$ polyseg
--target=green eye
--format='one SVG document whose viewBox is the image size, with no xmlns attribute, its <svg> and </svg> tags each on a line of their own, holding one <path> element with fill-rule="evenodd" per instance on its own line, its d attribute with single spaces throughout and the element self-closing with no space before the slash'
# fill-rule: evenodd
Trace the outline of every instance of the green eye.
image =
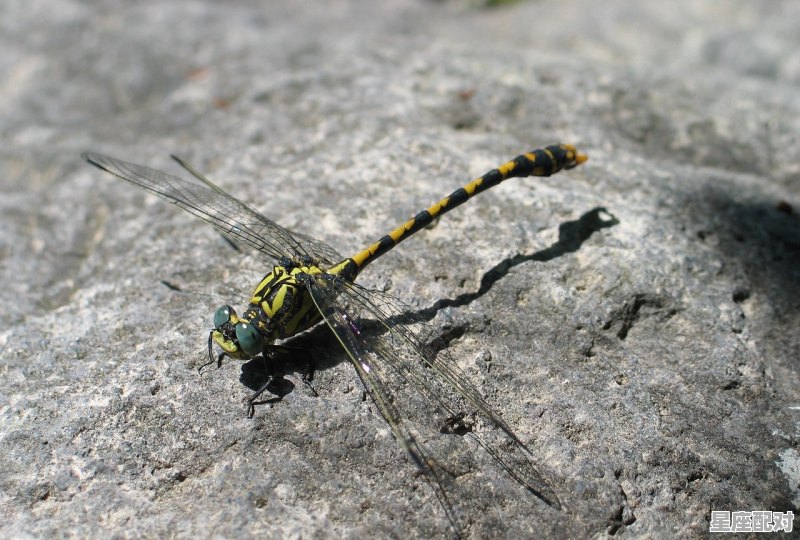
<svg viewBox="0 0 800 540">
<path fill-rule="evenodd" d="M 240 322 L 235 326 L 236 337 L 243 352 L 251 356 L 254 356 L 262 352 L 264 347 L 264 337 L 255 327 L 248 323 Z"/>
<path fill-rule="evenodd" d="M 221 307 L 217 309 L 214 315 L 214 324 L 217 329 L 225 323 L 231 320 L 231 313 L 235 316 L 235 312 L 232 307 L 227 305 Z"/>
</svg>

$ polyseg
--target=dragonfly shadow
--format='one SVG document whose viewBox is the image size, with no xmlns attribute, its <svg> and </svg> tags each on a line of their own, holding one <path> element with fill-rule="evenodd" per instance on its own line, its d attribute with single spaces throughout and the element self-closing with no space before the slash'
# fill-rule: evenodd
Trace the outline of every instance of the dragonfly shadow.
<svg viewBox="0 0 800 540">
<path fill-rule="evenodd" d="M 287 362 L 280 362 L 280 365 L 276 366 L 277 362 L 271 361 L 267 361 L 259 356 L 241 365 L 240 382 L 249 389 L 255 391 L 262 388 L 265 383 L 270 382 L 266 389 L 273 396 L 275 401 L 279 400 L 293 391 L 296 384 L 284 376 L 296 372 L 296 369 L 287 369 L 289 365 L 293 365 L 293 363 Z M 266 402 L 272 402 L 272 399 L 267 399 Z"/>
<path fill-rule="evenodd" d="M 418 311 L 412 315 L 420 320 L 431 321 L 441 309 L 452 307 L 461 307 L 469 304 L 485 294 L 515 266 L 531 261 L 546 262 L 552 260 L 565 254 L 577 251 L 586 240 L 597 231 L 617 225 L 619 221 L 603 207 L 597 207 L 584 214 L 576 220 L 563 223 L 559 226 L 559 237 L 557 242 L 542 250 L 532 254 L 519 254 L 503 260 L 485 273 L 477 291 L 462 294 L 452 299 L 443 299 L 439 300 L 429 307 Z"/>
<path fill-rule="evenodd" d="M 273 379 L 267 389 L 279 399 L 293 391 L 296 385 L 285 376 L 290 375 L 299 375 L 304 382 L 312 383 L 314 372 L 334 367 L 342 362 L 341 347 L 325 324 L 320 324 L 292 338 L 283 345 L 276 346 L 266 358 L 259 356 L 244 363 L 241 367 L 240 382 L 252 390 L 258 390 L 271 378 Z"/>
</svg>

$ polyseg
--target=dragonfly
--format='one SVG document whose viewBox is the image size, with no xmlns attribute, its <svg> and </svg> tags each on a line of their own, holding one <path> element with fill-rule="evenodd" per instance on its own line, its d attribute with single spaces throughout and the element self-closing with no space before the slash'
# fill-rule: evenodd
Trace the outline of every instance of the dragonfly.
<svg viewBox="0 0 800 540">
<path fill-rule="evenodd" d="M 230 195 L 177 156 L 170 156 L 195 179 L 190 181 L 157 170 L 93 152 L 84 152 L 81 157 L 96 167 L 159 196 L 204 221 L 237 244 L 247 245 L 266 257 L 273 266 L 256 287 L 241 315 L 228 304 L 216 310 L 208 337 L 209 364 L 214 362 L 214 345 L 220 349 L 218 363 L 226 356 L 244 361 L 260 357 L 267 363 L 282 346 L 275 342 L 288 339 L 322 322 L 327 326 L 345 354 L 375 406 L 406 453 L 431 486 L 457 536 L 464 532 L 457 471 L 453 465 L 465 450 L 461 438 L 466 435 L 492 458 L 495 464 L 541 501 L 557 510 L 562 508 L 558 496 L 537 470 L 535 457 L 500 414 L 494 410 L 436 339 L 436 329 L 402 301 L 385 292 L 355 284 L 355 279 L 365 267 L 446 213 L 509 178 L 533 176 L 545 177 L 578 166 L 589 158 L 570 144 L 556 144 L 524 153 L 472 181 L 405 221 L 375 242 L 350 257 L 343 257 L 333 247 L 308 235 L 290 231 L 258 212 L 250 205 Z M 269 388 L 270 378 L 249 399 L 249 414 L 252 418 L 257 398 Z"/>
</svg>

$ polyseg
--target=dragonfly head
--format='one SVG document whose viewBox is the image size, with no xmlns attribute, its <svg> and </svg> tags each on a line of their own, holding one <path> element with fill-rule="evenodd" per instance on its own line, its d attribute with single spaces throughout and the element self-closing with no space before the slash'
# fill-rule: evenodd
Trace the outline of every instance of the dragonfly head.
<svg viewBox="0 0 800 540">
<path fill-rule="evenodd" d="M 249 359 L 263 352 L 266 342 L 265 336 L 253 325 L 248 320 L 240 318 L 232 307 L 226 305 L 217 309 L 214 316 L 215 329 L 211 333 L 211 339 L 219 345 L 228 356 L 240 359 Z"/>
</svg>

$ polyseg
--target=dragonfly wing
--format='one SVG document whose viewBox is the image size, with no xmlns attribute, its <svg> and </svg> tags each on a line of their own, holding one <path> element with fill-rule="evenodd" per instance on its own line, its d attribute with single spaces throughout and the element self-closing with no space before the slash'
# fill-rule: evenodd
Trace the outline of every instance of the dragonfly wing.
<svg viewBox="0 0 800 540">
<path fill-rule="evenodd" d="M 341 259 L 333 248 L 308 236 L 293 233 L 265 217 L 251 207 L 208 182 L 204 185 L 188 181 L 160 171 L 87 151 L 82 157 L 99 168 L 155 194 L 180 207 L 209 224 L 235 241 L 248 245 L 276 261 L 286 258 L 294 260 L 310 257 L 331 265 Z"/>
<path fill-rule="evenodd" d="M 530 452 L 501 418 L 470 383 L 445 351 L 438 351 L 427 341 L 437 334 L 432 326 L 414 316 L 412 310 L 390 295 L 353 284 L 335 276 L 324 275 L 311 277 L 306 284 L 317 307 L 347 354 L 368 392 L 401 445 L 430 482 L 455 529 L 460 532 L 463 501 L 459 493 L 463 493 L 454 470 L 463 470 L 463 464 L 471 458 L 468 442 L 456 435 L 465 435 L 481 447 L 516 481 L 552 507 L 561 509 L 558 498 L 536 469 Z M 488 422 L 488 429 L 465 428 L 462 419 L 475 410 Z M 357 322 L 343 305 L 349 306 L 374 320 Z"/>
<path fill-rule="evenodd" d="M 346 258 L 340 254 L 332 247 L 325 243 L 305 234 L 293 232 L 291 234 L 301 243 L 306 253 L 314 259 L 323 263 L 323 266 L 327 265 L 329 267 L 337 263 L 342 261 Z"/>
<path fill-rule="evenodd" d="M 349 361 L 356 371 L 366 390 L 395 437 L 414 463 L 430 483 L 443 507 L 452 526 L 459 532 L 462 528 L 454 506 L 458 502 L 452 498 L 454 476 L 433 455 L 421 441 L 418 433 L 410 427 L 398 404 L 402 402 L 397 396 L 397 385 L 388 383 L 381 356 L 387 352 L 381 347 L 372 349 L 360 333 L 357 322 L 343 306 L 339 295 L 346 285 L 345 281 L 338 277 L 328 275 L 309 279 L 306 285 L 317 308 L 346 353 Z"/>
<path fill-rule="evenodd" d="M 380 335 L 371 337 L 370 341 L 375 361 L 384 364 L 381 368 L 398 374 L 427 396 L 431 404 L 429 411 L 439 410 L 439 420 L 458 418 L 468 412 L 477 412 L 496 429 L 480 430 L 469 430 L 468 435 L 490 455 L 510 476 L 551 507 L 561 509 L 559 498 L 535 467 L 533 455 L 496 411 L 492 409 L 480 393 L 469 381 L 446 350 L 438 350 L 434 347 L 438 334 L 433 327 L 414 315 L 413 309 L 389 294 L 346 282 L 338 300 L 353 306 L 367 316 L 374 318 Z M 408 351 L 413 354 L 400 354 L 399 351 Z"/>
</svg>

